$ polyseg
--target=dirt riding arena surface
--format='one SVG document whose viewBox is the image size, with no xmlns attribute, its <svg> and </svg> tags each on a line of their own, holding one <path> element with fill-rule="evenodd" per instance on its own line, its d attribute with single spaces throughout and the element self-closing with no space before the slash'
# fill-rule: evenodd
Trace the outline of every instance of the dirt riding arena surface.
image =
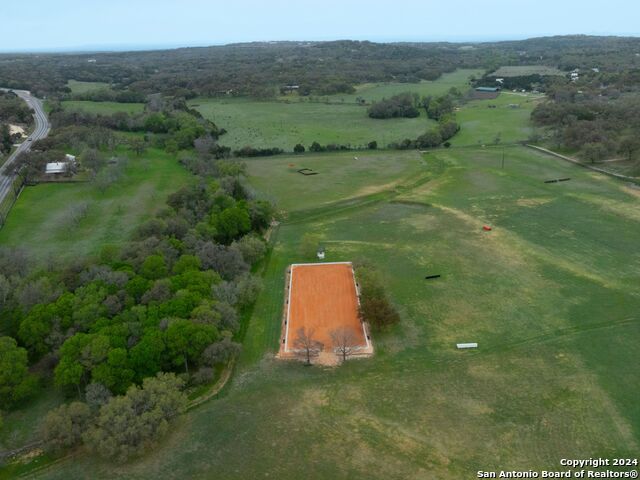
<svg viewBox="0 0 640 480">
<path fill-rule="evenodd" d="M 352 263 L 325 263 L 321 264 L 295 264 L 290 267 L 287 285 L 285 311 L 279 357 L 290 358 L 295 356 L 295 342 L 298 330 L 303 327 L 307 331 L 314 330 L 313 338 L 323 344 L 323 350 L 314 363 L 335 363 L 334 345 L 330 335 L 333 330 L 343 327 L 352 330 L 359 355 L 370 355 L 372 351 L 371 343 L 367 335 L 367 327 L 359 320 L 358 309 L 358 295 L 353 270 Z"/>
</svg>

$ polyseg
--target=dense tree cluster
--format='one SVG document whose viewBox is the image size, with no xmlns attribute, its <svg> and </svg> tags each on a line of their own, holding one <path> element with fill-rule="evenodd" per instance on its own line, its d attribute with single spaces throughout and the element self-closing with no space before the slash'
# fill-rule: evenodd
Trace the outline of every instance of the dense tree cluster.
<svg viewBox="0 0 640 480">
<path fill-rule="evenodd" d="M 21 99 L 16 94 L 11 91 L 7 92 L 0 90 L 0 123 L 32 124 L 33 120 L 32 116 L 33 112 L 31 108 Z"/>
<path fill-rule="evenodd" d="M 105 247 L 97 259 L 80 260 L 70 265 L 32 269 L 25 252 L 18 249 L 0 249 L 0 336 L 0 408 L 11 409 L 37 392 L 39 378 L 48 379 L 79 400 L 51 411 L 44 421 L 42 435 L 51 450 L 70 449 L 81 443 L 101 455 L 124 460 L 143 451 L 167 431 L 169 420 L 184 408 L 186 400 L 182 387 L 213 381 L 217 368 L 237 354 L 241 345 L 234 340 L 240 332 L 241 313 L 253 303 L 262 286 L 259 278 L 251 274 L 251 268 L 267 253 L 262 234 L 269 226 L 274 213 L 270 203 L 254 199 L 243 178 L 244 166 L 234 161 L 218 159 L 209 153 L 185 152 L 200 164 L 209 166 L 190 184 L 171 195 L 164 210 L 140 226 L 124 249 Z M 29 374 L 30 365 L 38 374 Z"/>
<path fill-rule="evenodd" d="M 0 408 L 10 408 L 14 407 L 34 393 L 37 387 L 37 379 L 28 372 L 28 366 L 27 351 L 23 348 L 19 347 L 13 338 L 6 336 L 0 337 Z M 0 276 L 0 282 L 7 282 L 6 277 Z"/>
<path fill-rule="evenodd" d="M 389 298 L 384 286 L 384 282 L 380 273 L 376 268 L 369 264 L 361 263 L 355 266 L 356 276 L 358 280 L 360 296 L 360 316 L 362 320 L 368 322 L 371 327 L 375 330 L 383 330 L 388 328 L 400 321 L 400 316 Z"/>
<path fill-rule="evenodd" d="M 425 109 L 426 114 L 428 118 L 439 121 L 453 113 L 456 101 L 460 99 L 462 95 L 460 91 L 454 87 L 452 87 L 447 94 L 438 97 L 428 96 L 423 97 L 420 102 L 421 106 Z"/>
<path fill-rule="evenodd" d="M 187 399 L 183 391 L 184 381 L 172 373 L 159 373 L 154 377 L 145 378 L 141 386 L 133 385 L 129 387 L 124 395 L 107 398 L 99 404 L 86 403 L 77 401 L 61 406 L 47 414 L 42 425 L 42 434 L 47 448 L 53 452 L 74 447 L 83 443 L 100 456 L 123 461 L 142 453 L 168 431 L 170 420 L 185 408 Z"/>
<path fill-rule="evenodd" d="M 637 113 L 640 106 L 640 83 L 636 87 L 633 83 L 626 86 L 625 91 L 619 91 L 617 84 L 604 84 L 602 76 L 595 76 L 590 80 L 585 79 L 578 84 L 567 82 L 558 82 L 550 87 L 548 93 L 553 101 L 539 104 L 532 114 L 532 121 L 539 126 L 550 127 L 552 142 L 558 146 L 578 152 L 585 160 L 593 162 L 616 156 L 632 161 L 638 161 L 640 152 L 640 142 L 637 133 L 640 129 L 640 118 Z"/>
<path fill-rule="evenodd" d="M 20 139 L 21 134 L 12 134 L 10 129 L 9 124 L 15 124 L 27 127 L 33 123 L 32 111 L 25 102 L 12 92 L 7 92 L 0 90 L 0 159 L 11 151 L 13 144 Z"/>
<path fill-rule="evenodd" d="M 215 141 L 222 132 L 211 121 L 204 119 L 197 110 L 189 109 L 183 99 L 171 99 L 151 97 L 144 113 L 136 114 L 129 114 L 125 112 L 118 112 L 111 115 L 94 114 L 81 111 L 64 111 L 59 104 L 54 105 L 50 116 L 52 125 L 56 133 L 51 137 L 43 141 L 38 145 L 46 147 L 52 143 L 61 143 L 56 137 L 64 134 L 65 129 L 73 131 L 87 129 L 91 131 L 98 130 L 114 130 L 128 132 L 142 132 L 152 139 L 155 146 L 173 152 L 194 147 L 196 140 L 203 138 L 209 138 Z"/>
<path fill-rule="evenodd" d="M 375 102 L 369 107 L 368 112 L 369 117 L 378 119 L 399 118 L 405 117 L 408 118 L 413 118 L 418 117 L 420 113 L 417 107 L 418 103 L 418 94 L 403 93 L 394 96 L 390 98 Z"/>
</svg>

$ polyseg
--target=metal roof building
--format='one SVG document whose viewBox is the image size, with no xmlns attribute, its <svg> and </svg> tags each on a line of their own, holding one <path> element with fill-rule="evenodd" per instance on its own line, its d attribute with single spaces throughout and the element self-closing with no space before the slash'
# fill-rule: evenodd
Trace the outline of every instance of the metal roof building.
<svg viewBox="0 0 640 480">
<path fill-rule="evenodd" d="M 48 174 L 57 174 L 64 173 L 67 171 L 68 163 L 66 162 L 53 162 L 51 163 L 47 163 L 45 173 Z"/>
</svg>

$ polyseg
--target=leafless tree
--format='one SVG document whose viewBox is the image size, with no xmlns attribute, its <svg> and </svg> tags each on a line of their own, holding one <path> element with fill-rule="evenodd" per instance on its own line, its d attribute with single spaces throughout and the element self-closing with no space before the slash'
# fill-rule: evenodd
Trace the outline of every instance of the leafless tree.
<svg viewBox="0 0 640 480">
<path fill-rule="evenodd" d="M 315 329 L 310 329 L 307 331 L 304 327 L 297 329 L 297 336 L 294 341 L 294 346 L 297 351 L 296 353 L 305 358 L 307 365 L 311 365 L 311 357 L 317 356 L 323 348 L 323 344 L 314 338 Z"/>
<path fill-rule="evenodd" d="M 355 352 L 357 345 L 357 339 L 352 329 L 345 327 L 341 327 L 331 331 L 330 335 L 333 342 L 334 350 L 342 357 L 342 361 L 345 362 L 347 358 Z"/>
</svg>

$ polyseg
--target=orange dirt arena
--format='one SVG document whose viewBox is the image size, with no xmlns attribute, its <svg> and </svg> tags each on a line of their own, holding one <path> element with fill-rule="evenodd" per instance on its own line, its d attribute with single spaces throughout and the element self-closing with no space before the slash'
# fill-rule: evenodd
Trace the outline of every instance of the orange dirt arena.
<svg viewBox="0 0 640 480">
<path fill-rule="evenodd" d="M 322 343 L 324 347 L 319 357 L 318 363 L 335 363 L 334 345 L 331 336 L 332 330 L 343 327 L 353 330 L 358 355 L 371 355 L 373 351 L 366 327 L 359 319 L 358 310 L 358 293 L 352 265 L 350 262 L 334 263 L 293 264 L 288 271 L 286 298 L 279 357 L 289 358 L 295 355 L 294 343 L 299 329 L 304 327 L 307 331 L 314 330 L 313 338 Z"/>
</svg>

